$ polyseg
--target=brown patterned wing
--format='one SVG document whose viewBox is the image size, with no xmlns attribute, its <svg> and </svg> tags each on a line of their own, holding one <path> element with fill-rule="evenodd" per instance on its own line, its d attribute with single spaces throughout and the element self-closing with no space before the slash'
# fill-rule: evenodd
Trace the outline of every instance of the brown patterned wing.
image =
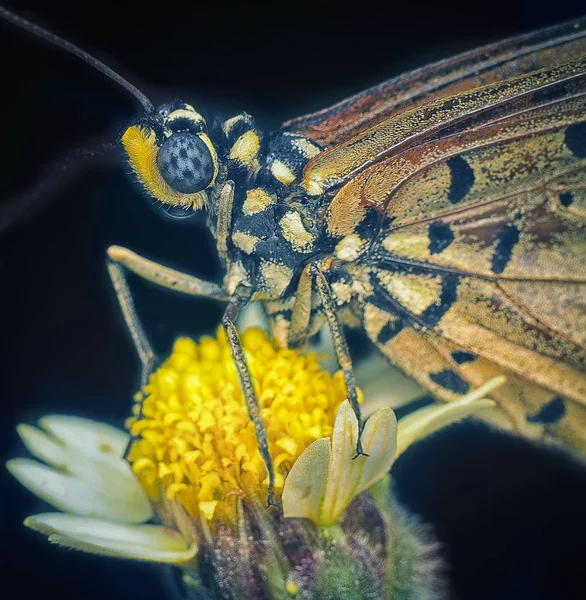
<svg viewBox="0 0 586 600">
<path fill-rule="evenodd" d="M 373 296 L 363 306 L 363 323 L 368 334 L 382 353 L 392 362 L 409 374 L 438 399 L 448 402 L 456 399 L 468 391 L 499 375 L 506 375 L 507 383 L 489 395 L 498 403 L 498 409 L 483 413 L 484 418 L 497 426 L 514 431 L 529 438 L 563 443 L 582 454 L 586 454 L 586 413 L 583 402 L 569 398 L 531 382 L 502 366 L 466 350 L 428 329 L 420 328 L 408 319 L 399 318 L 388 313 L 388 302 L 382 308 L 377 297 Z"/>
<path fill-rule="evenodd" d="M 398 182 L 412 167 L 404 161 L 419 162 L 421 151 L 435 152 L 438 158 L 446 154 L 445 146 L 462 143 L 475 144 L 478 136 L 498 134 L 504 124 L 510 128 L 519 123 L 521 128 L 532 127 L 537 131 L 547 125 L 531 125 L 530 120 L 535 116 L 543 121 L 573 109 L 566 104 L 573 99 L 580 100 L 586 87 L 586 54 L 580 59 L 571 61 L 445 98 L 438 99 L 388 119 L 365 131 L 346 142 L 320 153 L 305 166 L 303 184 L 310 194 L 332 193 L 351 181 L 374 165 L 399 157 L 406 159 L 396 164 L 395 176 Z M 375 202 L 385 202 L 387 194 L 382 198 L 377 198 Z M 466 140 L 460 141 L 460 136 L 465 136 Z"/>
<path fill-rule="evenodd" d="M 302 134 L 328 148 L 346 141 L 365 130 L 383 121 L 435 99 L 465 92 L 469 90 L 583 56 L 586 52 L 586 18 L 506 40 L 480 48 L 397 77 L 360 93 L 324 110 L 288 121 L 282 126 L 286 129 Z"/>
<path fill-rule="evenodd" d="M 494 395 L 500 406 L 498 420 L 529 436 L 538 432 L 558 438 L 586 454 L 586 195 L 586 81 L 578 69 L 571 91 L 545 98 L 524 108 L 433 140 L 373 164 L 346 184 L 334 198 L 327 218 L 331 235 L 356 236 L 361 223 L 376 220 L 378 232 L 361 256 L 346 268 L 370 291 L 363 297 L 363 324 L 369 336 L 389 359 L 400 366 L 442 400 L 451 400 L 496 374 L 506 374 L 509 383 Z M 363 212 L 362 220 L 349 226 L 336 219 L 336 209 L 353 203 Z"/>
</svg>

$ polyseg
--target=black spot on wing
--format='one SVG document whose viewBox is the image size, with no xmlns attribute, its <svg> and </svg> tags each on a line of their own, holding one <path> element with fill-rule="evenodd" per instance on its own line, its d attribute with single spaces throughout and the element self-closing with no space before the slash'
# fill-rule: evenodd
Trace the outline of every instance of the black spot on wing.
<svg viewBox="0 0 586 600">
<path fill-rule="evenodd" d="M 382 287 L 374 274 L 371 274 L 371 280 L 374 290 L 374 294 L 368 298 L 367 302 L 373 306 L 386 313 L 390 313 L 397 318 L 387 323 L 382 327 L 377 336 L 376 343 L 384 345 L 396 336 L 401 331 L 408 326 L 407 320 L 398 316 L 400 314 L 407 316 L 407 313 L 398 302 L 391 297 L 386 289 Z"/>
<path fill-rule="evenodd" d="M 452 359 L 458 364 L 462 364 L 474 361 L 477 357 L 475 354 L 463 351 L 453 351 L 451 354 Z"/>
<path fill-rule="evenodd" d="M 447 390 L 459 394 L 466 394 L 469 390 L 469 384 L 454 371 L 451 369 L 445 369 L 443 370 L 429 375 L 429 377 L 433 382 Z"/>
<path fill-rule="evenodd" d="M 562 419 L 566 412 L 566 408 L 564 399 L 560 397 L 556 397 L 545 404 L 533 415 L 528 416 L 527 420 L 529 423 L 533 423 L 545 425 L 552 425 Z"/>
<path fill-rule="evenodd" d="M 449 274 L 442 277 L 442 285 L 440 297 L 437 303 L 431 305 L 422 312 L 420 317 L 427 325 L 432 327 L 438 324 L 441 319 L 448 311 L 457 299 L 457 291 L 459 283 L 459 277 L 454 274 Z"/>
<path fill-rule="evenodd" d="M 457 292 L 460 280 L 458 275 L 454 274 L 446 274 L 442 276 L 442 285 L 439 297 L 437 302 L 427 307 L 418 317 L 425 326 L 432 327 L 437 325 L 441 319 L 449 310 L 457 299 Z M 410 321 L 414 319 L 414 315 L 403 305 L 389 294 L 388 290 L 382 287 L 375 274 L 372 273 L 370 280 L 375 292 L 367 301 L 378 307 L 383 311 L 387 311 L 391 310 L 394 314 L 400 315 Z M 415 268 L 404 269 L 401 265 L 380 261 L 378 266 L 394 272 L 400 273 L 405 272 L 415 274 L 419 271 Z M 426 275 L 429 273 L 424 269 L 420 269 L 422 274 Z"/>
<path fill-rule="evenodd" d="M 325 253 L 333 253 L 337 245 L 342 238 L 342 236 L 335 236 L 328 234 L 330 233 L 324 230 L 320 236 L 318 240 L 318 244 L 321 251 Z"/>
<path fill-rule="evenodd" d="M 429 237 L 429 250 L 431 254 L 439 254 L 449 246 L 453 242 L 455 238 L 454 234 L 449 225 L 442 221 L 436 221 L 431 224 L 428 231 Z"/>
<path fill-rule="evenodd" d="M 337 283 L 350 284 L 352 283 L 352 279 L 349 274 L 342 271 L 329 271 L 328 274 L 328 280 L 330 284 Z"/>
<path fill-rule="evenodd" d="M 379 229 L 381 218 L 379 213 L 374 209 L 367 207 L 365 216 L 357 226 L 354 231 L 362 240 L 369 240 L 373 238 Z"/>
<path fill-rule="evenodd" d="M 380 331 L 377 337 L 377 343 L 384 345 L 393 338 L 400 332 L 405 328 L 405 322 L 401 319 L 397 319 L 396 321 L 390 322 L 383 326 Z"/>
<path fill-rule="evenodd" d="M 453 204 L 457 204 L 463 200 L 470 190 L 475 180 L 474 172 L 466 160 L 460 156 L 456 156 L 451 158 L 446 162 L 450 171 L 451 179 L 450 188 L 448 192 L 448 200 Z"/>
<path fill-rule="evenodd" d="M 586 158 L 586 122 L 581 122 L 569 126 L 566 130 L 564 141 L 568 148 L 576 158 Z"/>
<path fill-rule="evenodd" d="M 573 194 L 570 192 L 564 192 L 559 195 L 559 200 L 561 205 L 565 207 L 568 207 L 573 203 L 574 199 Z"/>
<path fill-rule="evenodd" d="M 374 294 L 368 298 L 368 303 L 378 308 L 384 312 L 388 312 L 392 308 L 393 304 L 398 304 L 390 296 L 387 290 L 384 289 L 374 274 L 371 274 L 370 280 L 374 289 Z"/>
<path fill-rule="evenodd" d="M 513 224 L 508 224 L 503 227 L 498 237 L 496 246 L 491 260 L 491 264 L 493 272 L 499 274 L 503 272 L 511 258 L 515 245 L 519 242 L 520 233 L 518 227 Z"/>
</svg>

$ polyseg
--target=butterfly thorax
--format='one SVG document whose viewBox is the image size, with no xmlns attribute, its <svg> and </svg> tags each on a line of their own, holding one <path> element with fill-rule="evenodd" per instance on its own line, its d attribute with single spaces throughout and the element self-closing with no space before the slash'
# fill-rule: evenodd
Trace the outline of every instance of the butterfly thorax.
<svg viewBox="0 0 586 600">
<path fill-rule="evenodd" d="M 254 300 L 270 300 L 280 298 L 293 287 L 304 265 L 320 253 L 320 215 L 323 210 L 323 199 L 309 196 L 299 185 L 304 167 L 308 161 L 320 152 L 320 148 L 305 137 L 284 132 L 264 134 L 254 127 L 251 117 L 244 113 L 224 122 L 220 129 L 210 133 L 218 151 L 221 166 L 208 211 L 210 228 L 216 239 L 219 255 L 226 271 L 225 286 L 232 294 L 238 286 L 254 290 Z"/>
</svg>

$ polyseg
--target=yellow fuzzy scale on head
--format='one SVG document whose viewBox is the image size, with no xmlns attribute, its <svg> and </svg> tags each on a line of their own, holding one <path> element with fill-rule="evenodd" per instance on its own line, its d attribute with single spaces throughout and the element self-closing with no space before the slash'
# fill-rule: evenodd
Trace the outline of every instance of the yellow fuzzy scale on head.
<svg viewBox="0 0 586 600">
<path fill-rule="evenodd" d="M 198 210 L 207 203 L 207 195 L 205 191 L 194 193 L 182 193 L 175 190 L 165 182 L 161 174 L 157 162 L 159 149 L 156 142 L 156 135 L 152 130 L 135 125 L 128 128 L 122 138 L 122 144 L 127 154 L 129 163 L 140 183 L 150 195 L 165 204 Z"/>
<path fill-rule="evenodd" d="M 266 504 L 268 479 L 265 465 L 258 450 L 254 426 L 249 418 L 228 344 L 221 330 L 217 339 L 203 338 L 199 344 L 185 337 L 175 343 L 172 355 L 152 376 L 144 391 L 144 400 L 137 400 L 134 418 L 129 420 L 128 426 L 134 439 L 127 458 L 144 488 L 155 503 L 167 500 L 179 502 L 192 517 L 202 517 L 213 523 L 232 523 L 236 521 L 238 498 Z M 332 375 L 320 369 L 318 357 L 311 353 L 302 355 L 295 351 L 276 347 L 262 330 L 250 328 L 242 336 L 242 343 L 255 386 L 276 474 L 276 497 L 280 497 L 286 477 L 293 464 L 306 447 L 319 438 L 331 435 L 338 407 L 347 396 L 341 372 Z"/>
</svg>

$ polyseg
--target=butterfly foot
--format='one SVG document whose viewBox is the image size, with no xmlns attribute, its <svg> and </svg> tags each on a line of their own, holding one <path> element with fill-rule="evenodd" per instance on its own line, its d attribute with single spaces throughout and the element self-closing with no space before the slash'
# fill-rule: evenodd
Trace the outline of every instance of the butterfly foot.
<svg viewBox="0 0 586 600">
<path fill-rule="evenodd" d="M 352 459 L 353 460 L 357 459 L 360 456 L 369 457 L 370 455 L 364 451 L 362 446 L 361 439 L 359 439 L 357 443 L 356 449 L 356 453 Z"/>
</svg>

